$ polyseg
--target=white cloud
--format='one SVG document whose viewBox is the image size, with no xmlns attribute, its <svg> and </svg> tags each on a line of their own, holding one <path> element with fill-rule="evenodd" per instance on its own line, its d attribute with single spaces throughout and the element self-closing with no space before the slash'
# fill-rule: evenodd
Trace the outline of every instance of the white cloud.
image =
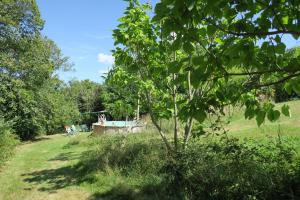
<svg viewBox="0 0 300 200">
<path fill-rule="evenodd" d="M 114 62 L 114 57 L 112 55 L 102 54 L 104 53 L 99 53 L 98 56 L 98 60 L 100 63 L 109 64 L 113 64 Z"/>
</svg>

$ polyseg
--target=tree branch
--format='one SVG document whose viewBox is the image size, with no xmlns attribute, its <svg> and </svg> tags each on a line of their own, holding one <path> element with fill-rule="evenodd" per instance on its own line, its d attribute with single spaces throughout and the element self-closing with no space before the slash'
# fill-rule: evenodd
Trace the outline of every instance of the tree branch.
<svg viewBox="0 0 300 200">
<path fill-rule="evenodd" d="M 290 30 L 279 30 L 279 29 L 275 31 L 263 32 L 256 31 L 254 32 L 237 32 L 229 30 L 227 30 L 213 22 L 209 19 L 206 19 L 209 23 L 217 28 L 222 31 L 229 34 L 236 36 L 250 37 L 265 36 L 281 34 L 286 34 L 299 35 L 300 37 L 300 31 Z"/>
<path fill-rule="evenodd" d="M 146 96 L 148 104 L 149 112 L 151 119 L 152 122 L 159 132 L 159 133 L 161 136 L 169 152 L 173 151 L 172 150 L 172 148 L 165 134 L 162 130 L 162 129 L 157 122 L 153 113 L 152 108 L 152 100 L 150 94 L 148 90 L 146 90 Z"/>
<path fill-rule="evenodd" d="M 300 73 L 294 73 L 296 74 L 292 74 L 281 79 L 277 81 L 273 82 L 266 83 L 257 85 L 253 88 L 256 88 L 266 87 L 282 83 L 294 77 L 300 76 Z"/>
<path fill-rule="evenodd" d="M 290 71 L 277 69 L 275 70 L 268 70 L 262 71 L 246 72 L 237 73 L 231 72 L 227 72 L 226 75 L 231 76 L 237 76 L 252 75 L 260 75 L 269 73 L 280 72 L 297 72 L 300 70 L 294 71 Z"/>
</svg>

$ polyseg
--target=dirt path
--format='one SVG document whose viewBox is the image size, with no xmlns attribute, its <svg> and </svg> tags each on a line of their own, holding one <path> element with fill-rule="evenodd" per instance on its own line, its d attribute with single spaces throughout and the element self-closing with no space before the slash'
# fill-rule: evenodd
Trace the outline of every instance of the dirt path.
<svg viewBox="0 0 300 200">
<path fill-rule="evenodd" d="M 79 186 L 76 181 L 76 169 L 75 165 L 78 161 L 80 154 L 86 149 L 84 148 L 73 147 L 70 143 L 73 138 L 56 134 L 55 136 L 44 137 L 35 142 L 22 145 L 18 148 L 15 157 L 10 160 L 0 173 L 0 200 L 42 200 L 46 199 L 55 200 L 66 199 L 70 200 L 85 199 L 89 199 L 90 194 Z M 77 136 L 81 138 L 86 136 Z"/>
</svg>

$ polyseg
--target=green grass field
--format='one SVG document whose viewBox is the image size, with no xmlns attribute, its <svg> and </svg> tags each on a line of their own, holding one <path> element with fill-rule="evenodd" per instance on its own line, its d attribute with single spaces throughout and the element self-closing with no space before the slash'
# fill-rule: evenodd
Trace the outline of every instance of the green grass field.
<svg viewBox="0 0 300 200">
<path fill-rule="evenodd" d="M 239 137 L 255 137 L 274 136 L 278 136 L 278 134 L 282 135 L 282 136 L 286 135 L 300 137 L 300 101 L 292 101 L 284 104 L 289 104 L 292 114 L 291 118 L 282 115 L 278 121 L 273 123 L 266 120 L 266 122 L 260 127 L 257 126 L 255 119 L 251 120 L 245 120 L 242 109 L 236 108 L 231 112 L 235 113 L 230 117 L 232 123 L 228 127 L 231 135 Z M 280 103 L 276 105 L 279 110 L 284 103 Z"/>
<path fill-rule="evenodd" d="M 1 170 L 0 177 L 0 200 L 42 199 L 82 199 L 89 196 L 87 192 L 75 185 L 69 184 L 72 180 L 72 166 L 77 162 L 80 154 L 87 148 L 79 145 L 69 148 L 68 144 L 74 139 L 60 134 L 55 136 L 43 137 L 34 142 L 21 145 L 17 149 L 16 156 L 6 164 L 6 166 Z M 83 135 L 76 137 L 80 138 L 87 138 Z"/>
<path fill-rule="evenodd" d="M 109 191 L 114 193 L 128 190 L 121 185 L 129 185 L 133 188 L 140 184 L 145 184 L 146 179 L 143 174 L 136 175 L 126 175 L 122 174 L 122 169 L 108 169 L 104 172 L 81 169 L 78 163 L 83 160 L 82 155 L 86 156 L 91 149 L 97 149 L 98 143 L 94 143 L 95 138 L 89 138 L 87 133 L 83 133 L 79 135 L 70 137 L 64 135 L 44 136 L 33 142 L 20 145 L 16 151 L 16 155 L 0 169 L 0 200 L 9 200 L 66 199 L 72 200 L 83 199 L 117 199 L 113 194 L 104 195 Z M 268 139 L 268 137 L 278 137 L 278 135 L 283 139 L 287 137 L 292 138 L 296 144 L 298 152 L 300 152 L 300 101 L 294 101 L 287 103 L 291 106 L 292 118 L 281 117 L 279 121 L 274 123 L 267 122 L 258 129 L 255 120 L 248 121 L 244 119 L 241 109 L 236 109 L 231 117 L 232 122 L 227 128 L 230 130 L 228 134 L 240 138 L 252 138 L 260 140 Z M 159 138 L 158 134 L 152 134 L 148 135 L 145 134 L 133 136 L 132 140 L 136 142 L 146 140 L 156 142 Z M 159 177 L 149 176 L 146 181 L 159 181 Z M 114 149 L 118 150 L 123 144 L 117 145 Z M 96 163 L 90 163 L 90 165 L 99 165 L 96 159 Z M 138 194 L 138 191 L 130 191 L 133 193 Z"/>
<path fill-rule="evenodd" d="M 245 138 L 250 138 L 258 140 L 267 140 L 270 138 L 279 138 L 283 139 L 288 138 L 295 142 L 296 150 L 300 153 L 300 101 L 298 100 L 296 101 L 292 101 L 285 103 L 280 103 L 276 105 L 276 106 L 279 111 L 283 104 L 289 104 L 291 111 L 291 117 L 287 117 L 282 114 L 279 120 L 275 122 L 271 122 L 267 120 L 259 128 L 257 125 L 255 119 L 249 120 L 245 120 L 244 115 L 242 109 L 235 108 L 231 117 L 230 116 L 231 123 L 226 127 L 229 131 L 228 134 L 232 136 L 244 139 Z"/>
</svg>

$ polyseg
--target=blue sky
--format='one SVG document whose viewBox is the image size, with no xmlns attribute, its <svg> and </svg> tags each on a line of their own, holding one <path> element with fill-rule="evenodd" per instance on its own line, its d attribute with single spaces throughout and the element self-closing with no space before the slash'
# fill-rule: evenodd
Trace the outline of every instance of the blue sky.
<svg viewBox="0 0 300 200">
<path fill-rule="evenodd" d="M 120 0 L 43 0 L 37 0 L 42 16 L 46 23 L 43 32 L 43 34 L 54 40 L 62 51 L 64 55 L 70 57 L 70 61 L 74 64 L 75 71 L 71 72 L 60 72 L 59 75 L 63 80 L 68 81 L 75 78 L 79 80 L 88 79 L 98 82 L 102 82 L 101 73 L 106 72 L 113 62 L 113 59 L 110 52 L 113 48 L 112 31 L 118 24 L 117 19 L 121 17 L 127 5 L 127 2 Z M 285 36 L 285 41 L 288 48 L 298 45 L 300 45 L 299 40 L 295 41 L 291 36 Z M 159 1 L 157 0 L 151 0 L 153 5 Z M 141 2 L 149 2 L 150 0 L 143 0 Z"/>
<path fill-rule="evenodd" d="M 122 16 L 128 3 L 121 0 L 42 0 L 37 0 L 41 13 L 42 17 L 45 21 L 45 26 L 43 32 L 44 35 L 55 41 L 65 56 L 70 57 L 70 61 L 74 64 L 75 71 L 71 72 L 60 72 L 59 74 L 62 79 L 66 81 L 75 78 L 79 80 L 88 79 L 98 82 L 101 82 L 101 73 L 106 71 L 112 65 L 113 59 L 110 52 L 113 48 L 112 31 L 118 24 L 117 19 Z M 158 1 L 152 0 L 152 4 Z"/>
</svg>

